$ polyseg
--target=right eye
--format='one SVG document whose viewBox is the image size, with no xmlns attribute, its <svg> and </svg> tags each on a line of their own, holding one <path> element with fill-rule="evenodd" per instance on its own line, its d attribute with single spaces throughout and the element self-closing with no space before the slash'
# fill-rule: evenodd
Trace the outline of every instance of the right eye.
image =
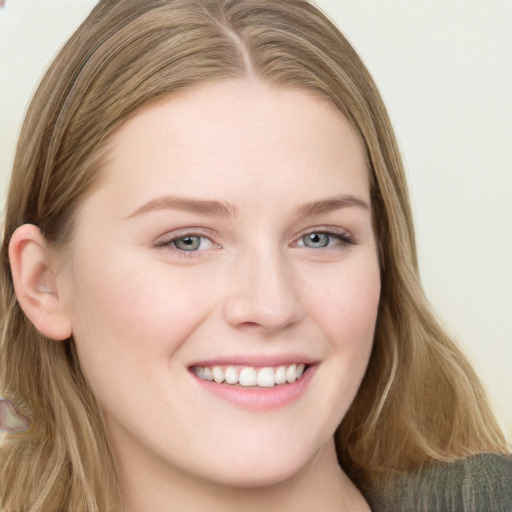
<svg viewBox="0 0 512 512">
<path fill-rule="evenodd" d="M 203 251 L 219 247 L 209 238 L 202 235 L 191 233 L 187 233 L 179 236 L 169 236 L 155 242 L 156 247 L 170 248 L 172 250 L 185 253 L 191 253 Z"/>
<path fill-rule="evenodd" d="M 193 236 L 188 235 L 172 240 L 171 243 L 174 247 L 180 250 L 187 251 L 187 252 L 196 251 L 200 249 L 202 244 L 204 245 L 204 240 L 209 240 L 202 237 L 193 235 Z"/>
</svg>

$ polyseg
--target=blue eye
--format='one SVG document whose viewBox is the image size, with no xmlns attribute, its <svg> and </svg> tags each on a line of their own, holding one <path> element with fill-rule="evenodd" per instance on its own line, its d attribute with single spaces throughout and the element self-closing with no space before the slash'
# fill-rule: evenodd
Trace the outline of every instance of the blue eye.
<svg viewBox="0 0 512 512">
<path fill-rule="evenodd" d="M 323 248 L 328 246 L 330 241 L 330 236 L 325 233 L 310 233 L 302 238 L 305 246 L 311 248 Z"/>
<path fill-rule="evenodd" d="M 352 239 L 348 235 L 335 233 L 323 232 L 310 232 L 300 238 L 298 245 L 312 249 L 321 249 L 336 246 L 341 246 L 354 243 Z"/>
<path fill-rule="evenodd" d="M 183 236 L 173 237 L 167 237 L 157 241 L 154 245 L 157 247 L 168 248 L 184 253 L 190 253 L 208 250 L 213 248 L 218 247 L 211 239 L 205 236 L 192 234 L 184 234 Z"/>
<path fill-rule="evenodd" d="M 199 249 L 201 245 L 202 237 L 198 236 L 183 236 L 185 237 L 178 238 L 172 241 L 173 244 L 177 249 L 185 251 L 195 251 Z"/>
</svg>

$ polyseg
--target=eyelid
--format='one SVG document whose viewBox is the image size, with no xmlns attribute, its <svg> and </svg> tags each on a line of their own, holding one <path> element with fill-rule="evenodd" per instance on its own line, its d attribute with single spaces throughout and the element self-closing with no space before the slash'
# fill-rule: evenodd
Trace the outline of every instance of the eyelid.
<svg viewBox="0 0 512 512">
<path fill-rule="evenodd" d="M 188 236 L 205 238 L 209 240 L 218 248 L 220 248 L 220 244 L 215 241 L 216 233 L 209 229 L 204 228 L 189 227 L 191 228 L 181 228 L 167 232 L 164 234 L 158 237 L 152 242 L 152 246 L 157 248 L 160 247 L 173 249 L 171 245 L 174 241 Z M 175 252 L 187 252 L 178 249 L 174 247 Z M 189 251 L 192 252 L 203 252 L 201 251 Z"/>
<path fill-rule="evenodd" d="M 347 229 L 336 226 L 327 226 L 315 226 L 307 229 L 302 232 L 294 237 L 294 241 L 291 245 L 296 245 L 302 238 L 310 234 L 316 233 L 329 235 L 339 237 L 343 243 L 344 242 L 348 244 L 355 245 L 357 242 L 354 236 Z"/>
</svg>

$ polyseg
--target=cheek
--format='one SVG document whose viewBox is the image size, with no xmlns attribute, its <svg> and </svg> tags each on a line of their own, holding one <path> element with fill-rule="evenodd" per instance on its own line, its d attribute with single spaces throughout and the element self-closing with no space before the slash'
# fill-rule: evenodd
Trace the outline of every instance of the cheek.
<svg viewBox="0 0 512 512">
<path fill-rule="evenodd" d="M 322 325 L 329 338 L 334 344 L 347 350 L 362 348 L 364 346 L 372 343 L 380 296 L 380 277 L 377 259 L 372 257 L 367 264 L 347 265 L 342 272 L 336 272 L 326 278 L 315 298 L 315 313 L 318 323 Z"/>
<path fill-rule="evenodd" d="M 324 275 L 321 280 L 317 280 L 316 293 L 311 295 L 310 312 L 315 324 L 328 344 L 326 356 L 318 369 L 318 378 L 321 383 L 324 400 L 315 405 L 318 417 L 329 418 L 322 431 L 324 436 L 331 436 L 342 420 L 356 395 L 367 368 L 372 348 L 380 294 L 380 277 L 377 259 L 370 256 L 368 260 L 360 259 L 341 265 L 331 273 Z"/>
<path fill-rule="evenodd" d="M 82 368 L 90 381 L 101 378 L 101 386 L 106 385 L 107 380 L 121 379 L 123 373 L 134 377 L 138 374 L 146 379 L 150 376 L 166 372 L 169 359 L 181 346 L 207 313 L 210 298 L 205 289 L 200 290 L 170 271 L 167 265 L 152 265 L 133 255 L 129 259 L 112 253 L 102 259 L 85 254 L 74 265 L 79 271 L 73 275 L 73 288 L 71 298 L 73 332 Z"/>
<path fill-rule="evenodd" d="M 204 301 L 205 290 L 199 290 L 188 281 L 182 279 L 165 264 L 149 264 L 142 256 L 123 257 L 119 255 L 108 255 L 101 261 L 85 256 L 74 265 L 80 271 L 75 274 L 73 282 L 73 296 L 71 300 L 76 319 L 94 316 L 95 322 L 87 322 L 89 327 L 95 327 L 101 324 L 113 330 L 128 333 L 132 335 L 140 331 L 148 333 L 148 329 L 169 330 L 170 326 L 185 324 L 189 317 L 199 314 L 201 308 L 193 307 Z"/>
</svg>

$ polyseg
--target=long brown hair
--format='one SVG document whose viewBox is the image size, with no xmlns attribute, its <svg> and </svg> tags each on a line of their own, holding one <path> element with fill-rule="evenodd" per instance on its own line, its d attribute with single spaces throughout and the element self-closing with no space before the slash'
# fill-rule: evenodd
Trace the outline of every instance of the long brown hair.
<svg viewBox="0 0 512 512">
<path fill-rule="evenodd" d="M 247 76 L 282 86 L 311 90 L 332 102 L 356 128 L 366 149 L 373 212 L 381 266 L 382 290 L 373 351 L 362 386 L 336 434 L 338 457 L 345 471 L 363 487 L 377 486 L 387 475 L 436 461 L 446 461 L 485 451 L 506 452 L 508 448 L 486 400 L 482 387 L 465 357 L 434 318 L 419 281 L 411 212 L 402 164 L 387 113 L 369 73 L 347 40 L 323 14 L 304 0 L 102 0 L 67 43 L 45 75 L 28 111 L 18 145 L 7 202 L 1 264 L 0 396 L 12 400 L 33 425 L 27 432 L 7 435 L 0 446 L 0 506 L 1 510 L 55 511 L 121 510 L 121 504 L 102 414 L 82 374 L 72 338 L 62 343 L 43 338 L 26 318 L 15 298 L 8 256 L 8 243 L 16 228 L 27 222 L 38 226 L 50 244 L 63 245 L 72 238 L 74 211 L 101 178 L 101 165 L 111 135 L 127 119 L 149 103 L 201 82 Z"/>
</svg>

